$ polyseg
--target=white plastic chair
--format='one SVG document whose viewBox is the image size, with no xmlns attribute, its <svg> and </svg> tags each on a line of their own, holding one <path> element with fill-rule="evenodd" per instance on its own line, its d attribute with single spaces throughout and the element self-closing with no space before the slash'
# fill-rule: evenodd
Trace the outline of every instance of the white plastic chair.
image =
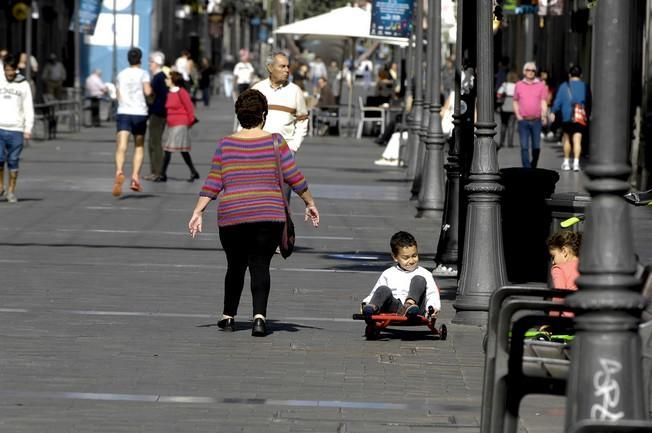
<svg viewBox="0 0 652 433">
<path fill-rule="evenodd" d="M 364 124 L 369 122 L 373 124 L 380 123 L 380 133 L 383 134 L 385 129 L 385 116 L 386 110 L 381 107 L 377 107 L 365 106 L 363 102 L 363 98 L 359 96 L 360 117 L 357 129 L 356 138 L 360 139 L 362 135 Z"/>
</svg>

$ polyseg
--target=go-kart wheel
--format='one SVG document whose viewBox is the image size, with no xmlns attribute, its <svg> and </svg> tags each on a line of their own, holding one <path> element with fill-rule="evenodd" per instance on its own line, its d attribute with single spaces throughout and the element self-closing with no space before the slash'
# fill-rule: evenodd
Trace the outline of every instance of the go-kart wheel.
<svg viewBox="0 0 652 433">
<path fill-rule="evenodd" d="M 447 339 L 447 328 L 445 324 L 442 324 L 439 331 L 440 336 L 440 340 L 443 341 Z"/>
<path fill-rule="evenodd" d="M 365 329 L 365 336 L 367 340 L 374 340 L 378 339 L 380 333 L 379 331 L 374 325 L 368 324 Z"/>
<path fill-rule="evenodd" d="M 534 336 L 533 340 L 540 341 L 551 341 L 550 335 L 546 333 L 541 332 Z"/>
</svg>

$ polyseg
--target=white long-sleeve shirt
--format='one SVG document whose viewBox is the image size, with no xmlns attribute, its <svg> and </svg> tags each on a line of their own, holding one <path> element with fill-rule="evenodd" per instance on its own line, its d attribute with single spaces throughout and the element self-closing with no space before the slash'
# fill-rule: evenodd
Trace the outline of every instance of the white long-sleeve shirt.
<svg viewBox="0 0 652 433">
<path fill-rule="evenodd" d="M 20 73 L 11 83 L 5 80 L 0 81 L 0 129 L 15 131 L 31 134 L 34 122 L 34 112 L 32 94 L 30 84 Z M 0 71 L 0 72 L 4 77 L 4 72 Z"/>
<path fill-rule="evenodd" d="M 423 277 L 426 282 L 426 309 L 431 306 L 437 311 L 441 311 L 441 304 L 439 290 L 430 271 L 420 266 L 413 271 L 405 271 L 396 264 L 383 272 L 379 278 L 370 294 L 361 302 L 365 303 L 369 303 L 377 288 L 381 286 L 386 286 L 391 289 L 393 297 L 400 300 L 404 304 L 409 292 L 410 283 L 413 277 L 418 275 Z"/>
<path fill-rule="evenodd" d="M 263 129 L 268 132 L 273 133 L 280 133 L 286 141 L 291 150 L 295 153 L 299 149 L 305 136 L 307 135 L 308 125 L 308 113 L 303 93 L 300 87 L 293 83 L 289 83 L 277 88 L 273 88 L 269 79 L 265 79 L 255 84 L 252 88 L 261 92 L 266 97 L 268 105 L 268 112 L 265 124 Z"/>
</svg>

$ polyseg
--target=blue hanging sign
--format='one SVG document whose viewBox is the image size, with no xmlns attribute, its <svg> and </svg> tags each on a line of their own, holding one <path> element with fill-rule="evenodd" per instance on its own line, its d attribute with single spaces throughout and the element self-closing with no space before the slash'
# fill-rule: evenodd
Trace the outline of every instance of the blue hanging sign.
<svg viewBox="0 0 652 433">
<path fill-rule="evenodd" d="M 414 0 L 373 0 L 372 5 L 370 35 L 407 38 L 412 34 Z"/>
<path fill-rule="evenodd" d="M 93 35 L 96 25 L 102 5 L 102 0 L 80 0 L 79 7 L 79 24 L 81 33 Z"/>
</svg>

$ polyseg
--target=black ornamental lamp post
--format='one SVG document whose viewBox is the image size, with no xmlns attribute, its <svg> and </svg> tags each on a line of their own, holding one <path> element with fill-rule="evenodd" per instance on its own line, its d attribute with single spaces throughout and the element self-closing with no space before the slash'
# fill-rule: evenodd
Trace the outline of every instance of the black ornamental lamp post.
<svg viewBox="0 0 652 433">
<path fill-rule="evenodd" d="M 428 111 L 424 111 L 428 118 L 427 129 L 424 135 L 425 155 L 421 170 L 421 176 L 418 194 L 417 217 L 440 217 L 444 206 L 443 148 L 445 143 L 440 115 L 441 109 L 440 94 L 441 72 L 441 0 L 429 0 L 428 16 L 429 20 L 428 45 L 428 74 L 427 85 L 429 102 Z"/>
<path fill-rule="evenodd" d="M 501 196 L 503 188 L 500 182 L 496 145 L 493 139 L 496 125 L 493 119 L 493 33 L 492 29 L 493 13 L 493 0 L 477 0 L 477 50 L 477 117 L 474 148 L 468 183 L 465 188 L 468 198 L 462 265 L 457 295 L 454 305 L 456 312 L 453 323 L 481 325 L 486 324 L 489 299 L 492 293 L 506 282 L 506 271 L 503 247 L 501 224 Z M 472 106 L 466 109 L 472 111 Z"/>
<path fill-rule="evenodd" d="M 618 0 L 599 0 L 596 5 L 593 86 L 595 92 L 591 125 L 591 160 L 584 171 L 591 181 L 586 185 L 592 199 L 586 220 L 584 237 L 580 258 L 580 277 L 577 282 L 579 290 L 565 301 L 575 310 L 575 335 L 567 392 L 566 429 L 583 420 L 618 422 L 620 420 L 644 420 L 647 416 L 641 358 L 641 344 L 637 329 L 645 302 L 640 293 L 641 284 L 635 277 L 636 264 L 629 210 L 622 196 L 629 188 L 627 180 L 631 172 L 627 159 L 630 122 L 631 65 L 630 30 L 633 25 L 633 2 Z"/>
<path fill-rule="evenodd" d="M 422 0 L 417 0 L 417 12 L 415 18 L 415 36 L 416 40 L 414 52 L 414 63 L 413 67 L 414 73 L 414 98 L 410 123 L 408 166 L 406 176 L 408 180 L 413 180 L 416 175 L 419 163 L 419 153 L 421 130 L 423 119 L 423 73 L 422 69 L 423 61 L 423 4 Z"/>
<path fill-rule="evenodd" d="M 471 15 L 463 8 L 470 9 L 462 0 L 457 0 L 457 31 L 455 57 L 455 79 L 454 98 L 453 131 L 449 140 L 449 148 L 447 162 L 444 166 L 446 173 L 444 210 L 435 259 L 436 265 L 451 268 L 457 273 L 460 262 L 460 229 L 463 225 L 460 212 L 463 201 L 461 185 L 462 181 L 461 151 L 463 135 L 472 136 L 473 132 L 473 117 L 465 107 L 474 106 L 474 92 L 462 91 L 462 75 L 465 53 L 470 41 L 474 42 L 474 38 L 470 38 L 463 31 L 465 25 L 472 25 L 475 15 Z M 465 12 L 467 17 L 465 22 Z"/>
<path fill-rule="evenodd" d="M 433 66 L 433 53 L 431 47 L 432 28 L 430 26 L 432 11 L 429 6 L 426 18 L 428 25 L 428 31 L 425 37 L 427 42 L 426 49 L 426 67 L 421 69 L 417 68 L 415 72 L 419 74 L 424 85 L 423 91 L 422 118 L 417 155 L 417 162 L 415 174 L 411 190 L 411 200 L 418 199 L 423 179 L 424 162 L 426 151 L 426 141 L 429 129 L 430 121 L 429 111 L 433 101 L 433 84 L 430 79 L 431 73 Z M 425 0 L 418 0 L 422 7 Z"/>
</svg>

